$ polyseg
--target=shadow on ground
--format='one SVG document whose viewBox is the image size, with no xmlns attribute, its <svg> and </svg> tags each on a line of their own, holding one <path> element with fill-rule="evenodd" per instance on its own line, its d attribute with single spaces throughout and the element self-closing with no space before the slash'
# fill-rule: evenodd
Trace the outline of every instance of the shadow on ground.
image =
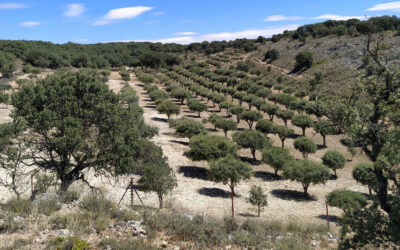
<svg viewBox="0 0 400 250">
<path fill-rule="evenodd" d="M 329 215 L 328 217 L 330 222 L 338 223 L 337 222 L 339 221 L 339 217 L 334 215 Z M 325 214 L 322 214 L 318 216 L 316 217 L 320 219 L 327 221 L 325 220 L 327 219 Z"/>
<path fill-rule="evenodd" d="M 156 117 L 152 117 L 151 120 L 160 122 L 164 122 L 166 123 L 169 121 L 165 118 Z"/>
<path fill-rule="evenodd" d="M 180 144 L 186 146 L 190 145 L 189 144 L 189 142 L 174 140 L 170 140 L 170 142 Z"/>
<path fill-rule="evenodd" d="M 199 194 L 204 195 L 211 197 L 229 198 L 231 197 L 231 193 L 222 189 L 218 188 L 202 188 L 198 190 L 198 192 Z M 235 197 L 241 197 L 236 194 L 235 193 Z"/>
<path fill-rule="evenodd" d="M 265 181 L 277 181 L 281 180 L 281 177 L 279 176 L 275 176 L 275 174 L 263 171 L 255 171 L 254 173 L 254 177 L 262 179 Z"/>
<path fill-rule="evenodd" d="M 271 194 L 276 197 L 285 200 L 304 201 L 315 201 L 317 200 L 314 196 L 310 195 L 305 196 L 303 192 L 301 192 L 293 190 L 277 189 L 273 189 L 275 190 L 272 190 Z"/>
<path fill-rule="evenodd" d="M 183 174 L 184 177 L 192 178 L 196 179 L 207 180 L 207 178 L 208 170 L 204 168 L 195 166 L 180 166 L 178 172 Z"/>
</svg>

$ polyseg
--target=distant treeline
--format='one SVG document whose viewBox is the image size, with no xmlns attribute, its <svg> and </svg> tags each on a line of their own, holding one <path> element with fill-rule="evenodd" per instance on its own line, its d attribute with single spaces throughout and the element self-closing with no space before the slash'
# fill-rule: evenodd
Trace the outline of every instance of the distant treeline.
<svg viewBox="0 0 400 250">
<path fill-rule="evenodd" d="M 312 24 L 301 26 L 295 31 L 285 31 L 281 34 L 273 35 L 271 39 L 274 42 L 278 42 L 280 39 L 285 38 L 299 39 L 300 40 L 309 37 L 313 37 L 313 38 L 326 36 L 333 35 L 343 36 L 344 35 L 357 35 L 371 33 L 376 33 L 384 31 L 400 31 L 400 19 L 396 16 L 382 16 L 380 17 L 372 17 L 365 21 L 361 21 L 357 19 L 350 19 L 346 21 L 338 21 L 330 20 L 320 23 Z"/>
<path fill-rule="evenodd" d="M 0 53 L 9 58 L 12 55 L 35 67 L 56 69 L 62 67 L 66 67 L 71 66 L 79 68 L 83 67 L 100 68 L 118 67 L 123 65 L 130 66 L 144 66 L 154 68 L 159 67 L 176 65 L 181 63 L 183 53 L 187 51 L 211 54 L 223 51 L 227 48 L 236 48 L 241 49 L 246 52 L 257 50 L 253 40 L 243 39 L 239 39 L 234 41 L 211 42 L 193 43 L 189 45 L 167 44 L 144 42 L 114 43 L 104 43 L 84 45 L 69 42 L 65 44 L 54 44 L 49 42 L 35 41 L 22 41 L 4 40 L 0 41 Z"/>
</svg>

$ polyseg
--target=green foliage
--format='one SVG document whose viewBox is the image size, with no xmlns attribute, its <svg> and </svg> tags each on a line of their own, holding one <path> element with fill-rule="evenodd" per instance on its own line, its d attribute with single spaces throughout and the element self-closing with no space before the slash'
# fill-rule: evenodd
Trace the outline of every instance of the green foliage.
<svg viewBox="0 0 400 250">
<path fill-rule="evenodd" d="M 82 70 L 77 72 L 67 72 L 57 73 L 37 82 L 36 86 L 25 86 L 12 95 L 12 103 L 15 108 L 14 113 L 15 117 L 21 117 L 25 119 L 30 133 L 35 136 L 26 138 L 37 155 L 52 156 L 52 158 L 40 157 L 40 161 L 34 154 L 32 160 L 41 162 L 40 166 L 48 171 L 55 173 L 61 182 L 61 188 L 64 192 L 74 182 L 83 177 L 80 173 L 87 169 L 93 169 L 99 171 L 106 171 L 114 175 L 130 173 L 135 171 L 146 162 L 151 161 L 148 155 L 151 149 L 154 156 L 161 153 L 148 139 L 154 135 L 154 130 L 143 123 L 142 111 L 139 107 L 132 106 L 125 108 L 119 103 L 118 98 L 101 80 L 97 72 L 90 70 Z"/>
<path fill-rule="evenodd" d="M 187 105 L 189 109 L 190 110 L 197 113 L 199 118 L 201 117 L 201 112 L 204 112 L 208 110 L 208 109 L 207 105 L 195 99 L 190 99 L 187 101 Z"/>
<path fill-rule="evenodd" d="M 1 93 L 0 91 L 0 103 L 7 103 L 9 99 L 9 95 L 5 93 Z"/>
<path fill-rule="evenodd" d="M 151 100 L 155 102 L 157 104 L 161 102 L 163 100 L 168 99 L 169 95 L 165 91 L 161 90 L 154 90 L 148 93 L 148 94 Z"/>
<path fill-rule="evenodd" d="M 188 153 L 189 158 L 195 161 L 209 161 L 216 160 L 223 157 L 230 155 L 235 155 L 237 150 L 237 146 L 232 142 L 222 137 L 217 136 L 203 135 L 198 135 L 191 138 L 189 144 L 190 149 Z"/>
<path fill-rule="evenodd" d="M 278 112 L 277 110 L 276 116 L 284 121 L 285 126 L 287 126 L 287 121 L 291 119 L 292 119 L 293 115 L 294 117 L 294 112 L 289 110 L 279 110 Z"/>
<path fill-rule="evenodd" d="M 346 162 L 346 159 L 340 152 L 336 151 L 327 151 L 322 158 L 322 160 L 323 164 L 333 170 L 335 174 L 335 177 L 337 177 L 336 169 L 342 169 L 344 166 Z"/>
<path fill-rule="evenodd" d="M 250 111 L 245 111 L 240 114 L 240 119 L 245 120 L 247 123 L 249 127 L 249 129 L 252 129 L 254 122 L 256 122 L 262 119 L 262 114 L 259 113 L 259 112 L 252 110 L 248 110 Z"/>
<path fill-rule="evenodd" d="M 131 80 L 130 77 L 129 71 L 128 73 L 126 70 L 127 69 L 121 69 L 119 72 L 120 75 L 123 81 L 127 82 Z"/>
<path fill-rule="evenodd" d="M 15 56 L 13 54 L 0 52 L 0 72 L 2 75 L 2 77 L 4 77 L 8 78 L 12 76 L 13 72 L 17 69 L 16 60 Z"/>
<path fill-rule="evenodd" d="M 254 206 L 257 206 L 258 210 L 258 217 L 260 217 L 260 212 L 262 208 L 268 205 L 267 196 L 268 195 L 264 193 L 262 187 L 260 186 L 252 186 L 249 193 L 250 193 L 250 196 L 246 199 L 247 201 L 248 202 Z"/>
<path fill-rule="evenodd" d="M 270 60 L 269 63 L 278 59 L 280 55 L 279 51 L 275 49 L 271 49 L 267 51 L 264 58 L 264 61 L 269 60 Z"/>
<path fill-rule="evenodd" d="M 235 115 L 236 115 L 237 123 L 241 122 L 240 121 L 240 115 L 244 112 L 244 108 L 241 106 L 236 105 L 231 108 L 231 113 Z"/>
<path fill-rule="evenodd" d="M 231 110 L 234 106 L 231 102 L 227 101 L 223 102 L 219 104 L 220 109 L 225 109 L 228 117 L 231 117 Z"/>
<path fill-rule="evenodd" d="M 331 206 L 340 208 L 344 213 L 348 214 L 352 211 L 356 209 L 361 209 L 361 208 L 366 206 L 367 205 L 367 201 L 366 197 L 359 193 L 344 189 L 338 189 L 340 190 L 335 190 L 329 193 L 326 198 L 328 205 Z"/>
<path fill-rule="evenodd" d="M 133 88 L 128 85 L 126 85 L 121 89 L 119 97 L 122 103 L 130 105 L 138 105 L 138 103 L 139 97 L 138 97 L 136 92 Z"/>
<path fill-rule="evenodd" d="M 240 147 L 244 148 L 248 148 L 252 151 L 251 152 L 254 162 L 256 159 L 256 150 L 261 150 L 266 147 L 270 147 L 271 146 L 271 142 L 261 133 L 257 131 L 251 130 L 242 130 L 244 131 L 236 132 L 233 136 L 233 141 L 237 143 Z"/>
<path fill-rule="evenodd" d="M 270 121 L 273 121 L 274 117 L 278 112 L 279 111 L 279 107 L 275 105 L 267 103 L 265 104 L 261 107 L 261 110 L 268 114 L 268 115 L 270 119 Z"/>
<path fill-rule="evenodd" d="M 179 136 L 191 138 L 193 136 L 201 134 L 205 134 L 208 132 L 207 131 L 204 126 L 200 123 L 192 119 L 184 119 L 180 120 L 177 120 L 173 126 L 176 130 L 176 134 L 180 135 Z"/>
<path fill-rule="evenodd" d="M 261 120 L 257 122 L 256 126 L 256 130 L 266 135 L 275 133 L 275 126 L 271 121 L 267 120 Z"/>
<path fill-rule="evenodd" d="M 275 126 L 275 132 L 278 136 L 280 139 L 282 144 L 282 148 L 284 148 L 284 143 L 286 139 L 294 134 L 294 130 L 289 128 L 285 126 L 281 126 L 277 125 L 279 126 Z"/>
<path fill-rule="evenodd" d="M 159 202 L 159 207 L 162 208 L 163 204 L 164 196 L 171 192 L 177 185 L 177 181 L 173 169 L 169 167 L 170 166 L 166 163 L 162 165 L 157 164 L 153 165 L 149 165 L 144 168 L 142 175 L 138 182 L 141 187 L 146 192 L 154 192 L 157 194 Z"/>
<path fill-rule="evenodd" d="M 229 131 L 236 130 L 237 126 L 237 123 L 234 121 L 230 119 L 226 119 L 222 118 L 223 119 L 219 119 L 215 122 L 215 126 L 218 128 L 223 130 L 225 135 L 226 138 L 227 136 L 227 132 Z"/>
<path fill-rule="evenodd" d="M 148 74 L 147 74 L 141 73 L 143 74 L 139 74 L 138 77 L 139 81 L 140 81 L 146 84 L 150 84 L 154 82 L 154 77 L 152 75 Z"/>
<path fill-rule="evenodd" d="M 307 159 L 300 160 L 290 161 L 285 164 L 283 168 L 283 177 L 292 181 L 296 181 L 301 183 L 304 191 L 304 195 L 308 195 L 307 194 L 308 189 L 311 184 L 325 184 L 329 177 L 329 170 L 325 166 L 316 163 Z"/>
<path fill-rule="evenodd" d="M 218 114 L 213 113 L 208 117 L 207 121 L 214 125 L 215 131 L 217 128 L 217 122 L 220 120 L 224 119 L 223 117 L 216 115 Z"/>
<path fill-rule="evenodd" d="M 170 119 L 170 116 L 174 114 L 177 115 L 180 113 L 180 107 L 176 104 L 170 100 L 166 99 L 161 101 L 160 101 L 156 108 L 158 112 L 162 113 L 167 115 L 168 119 Z"/>
<path fill-rule="evenodd" d="M 211 163 L 209 174 L 211 180 L 218 183 L 222 183 L 229 186 L 231 191 L 232 205 L 232 217 L 234 217 L 233 197 L 235 194 L 234 189 L 237 184 L 241 181 L 250 179 L 252 175 L 252 171 L 251 167 L 247 164 L 232 156 L 228 156 L 212 162 Z"/>
<path fill-rule="evenodd" d="M 101 249 L 109 249 L 128 250 L 132 250 L 136 249 L 145 250 L 152 250 L 156 248 L 149 243 L 147 243 L 142 240 L 138 239 L 128 239 L 114 238 L 110 238 L 108 239 L 102 239 L 98 245 L 98 247 L 101 247 Z"/>
<path fill-rule="evenodd" d="M 262 151 L 262 158 L 263 162 L 269 165 L 273 168 L 275 172 L 275 176 L 278 176 L 278 171 L 283 169 L 283 166 L 289 161 L 293 161 L 294 159 L 286 149 L 275 147 L 269 147 L 271 148 L 267 148 Z"/>
<path fill-rule="evenodd" d="M 374 165 L 370 163 L 358 163 L 354 168 L 352 172 L 352 175 L 355 180 L 363 185 L 369 186 L 368 187 L 370 195 L 372 195 L 371 191 L 376 189 L 377 181 L 376 177 L 374 173 Z"/>
<path fill-rule="evenodd" d="M 325 120 L 320 120 L 314 123 L 314 129 L 316 133 L 320 133 L 323 138 L 323 146 L 326 147 L 326 136 L 329 135 L 335 134 L 337 131 L 334 125 L 331 121 Z"/>
<path fill-rule="evenodd" d="M 183 104 L 185 100 L 191 98 L 191 93 L 188 91 L 182 88 L 176 88 L 178 89 L 174 89 L 171 93 L 171 96 L 181 102 L 181 104 Z"/>
<path fill-rule="evenodd" d="M 295 66 L 296 70 L 300 70 L 304 68 L 307 69 L 312 67 L 314 60 L 313 55 L 311 52 L 307 51 L 302 51 L 297 54 L 295 58 L 296 62 Z"/>
<path fill-rule="evenodd" d="M 61 204 L 57 198 L 58 197 L 50 197 L 46 198 L 41 198 L 35 201 L 35 204 L 39 212 L 48 216 L 52 215 L 55 212 L 61 209 Z"/>
<path fill-rule="evenodd" d="M 32 209 L 32 202 L 30 199 L 26 198 L 22 198 L 18 199 L 17 198 L 13 198 L 9 200 L 3 205 L 2 204 L 2 209 L 8 211 L 12 213 L 17 214 L 24 217 L 29 215 L 31 213 Z"/>
<path fill-rule="evenodd" d="M 291 121 L 293 125 L 294 125 L 301 128 L 303 133 L 303 136 L 305 136 L 305 134 L 306 128 L 311 127 L 312 127 L 314 123 L 312 119 L 307 115 L 302 114 L 298 114 L 293 117 Z"/>
<path fill-rule="evenodd" d="M 87 250 L 91 249 L 91 247 L 89 243 L 84 240 L 74 237 L 67 237 L 69 238 L 61 237 L 56 237 L 51 239 L 50 239 L 48 243 L 47 242 L 47 247 L 53 249 L 62 249 L 81 250 Z"/>
<path fill-rule="evenodd" d="M 317 146 L 312 139 L 305 137 L 299 137 L 294 141 L 294 145 L 295 149 L 296 149 L 302 153 L 303 157 L 303 158 L 307 158 L 309 153 L 310 154 L 315 153 L 317 150 Z"/>
</svg>

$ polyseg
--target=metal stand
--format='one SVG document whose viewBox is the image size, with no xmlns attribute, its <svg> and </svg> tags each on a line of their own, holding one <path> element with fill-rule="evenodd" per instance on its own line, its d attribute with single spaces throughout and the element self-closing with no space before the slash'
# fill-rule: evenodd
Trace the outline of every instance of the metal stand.
<svg viewBox="0 0 400 250">
<path fill-rule="evenodd" d="M 128 191 L 129 189 L 130 191 L 131 200 L 130 198 L 131 206 L 133 209 L 133 196 L 134 196 L 133 192 L 135 192 L 143 206 L 144 206 L 144 204 L 140 196 L 139 195 L 139 194 L 135 188 L 133 182 L 133 178 L 131 178 L 130 182 L 125 191 L 121 199 L 118 204 L 118 208 L 120 205 L 120 204 Z"/>
</svg>

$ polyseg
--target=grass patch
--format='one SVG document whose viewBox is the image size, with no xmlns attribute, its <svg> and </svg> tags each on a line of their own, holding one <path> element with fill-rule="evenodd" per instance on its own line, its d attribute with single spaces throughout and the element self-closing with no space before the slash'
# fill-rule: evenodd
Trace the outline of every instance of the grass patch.
<svg viewBox="0 0 400 250">
<path fill-rule="evenodd" d="M 56 237 L 51 239 L 50 239 L 47 244 L 47 249 L 60 249 L 65 250 L 63 249 L 80 250 L 87 250 L 92 249 L 89 243 L 88 243 L 84 240 L 74 237 L 67 237 L 69 238 L 61 237 Z"/>
<path fill-rule="evenodd" d="M 143 250 L 149 250 L 158 249 L 150 244 L 143 241 L 144 240 L 126 239 L 117 239 L 113 238 L 111 239 L 103 239 L 98 245 L 99 248 L 104 249 L 108 249 L 129 250 L 134 250 L 138 249 Z"/>
</svg>

